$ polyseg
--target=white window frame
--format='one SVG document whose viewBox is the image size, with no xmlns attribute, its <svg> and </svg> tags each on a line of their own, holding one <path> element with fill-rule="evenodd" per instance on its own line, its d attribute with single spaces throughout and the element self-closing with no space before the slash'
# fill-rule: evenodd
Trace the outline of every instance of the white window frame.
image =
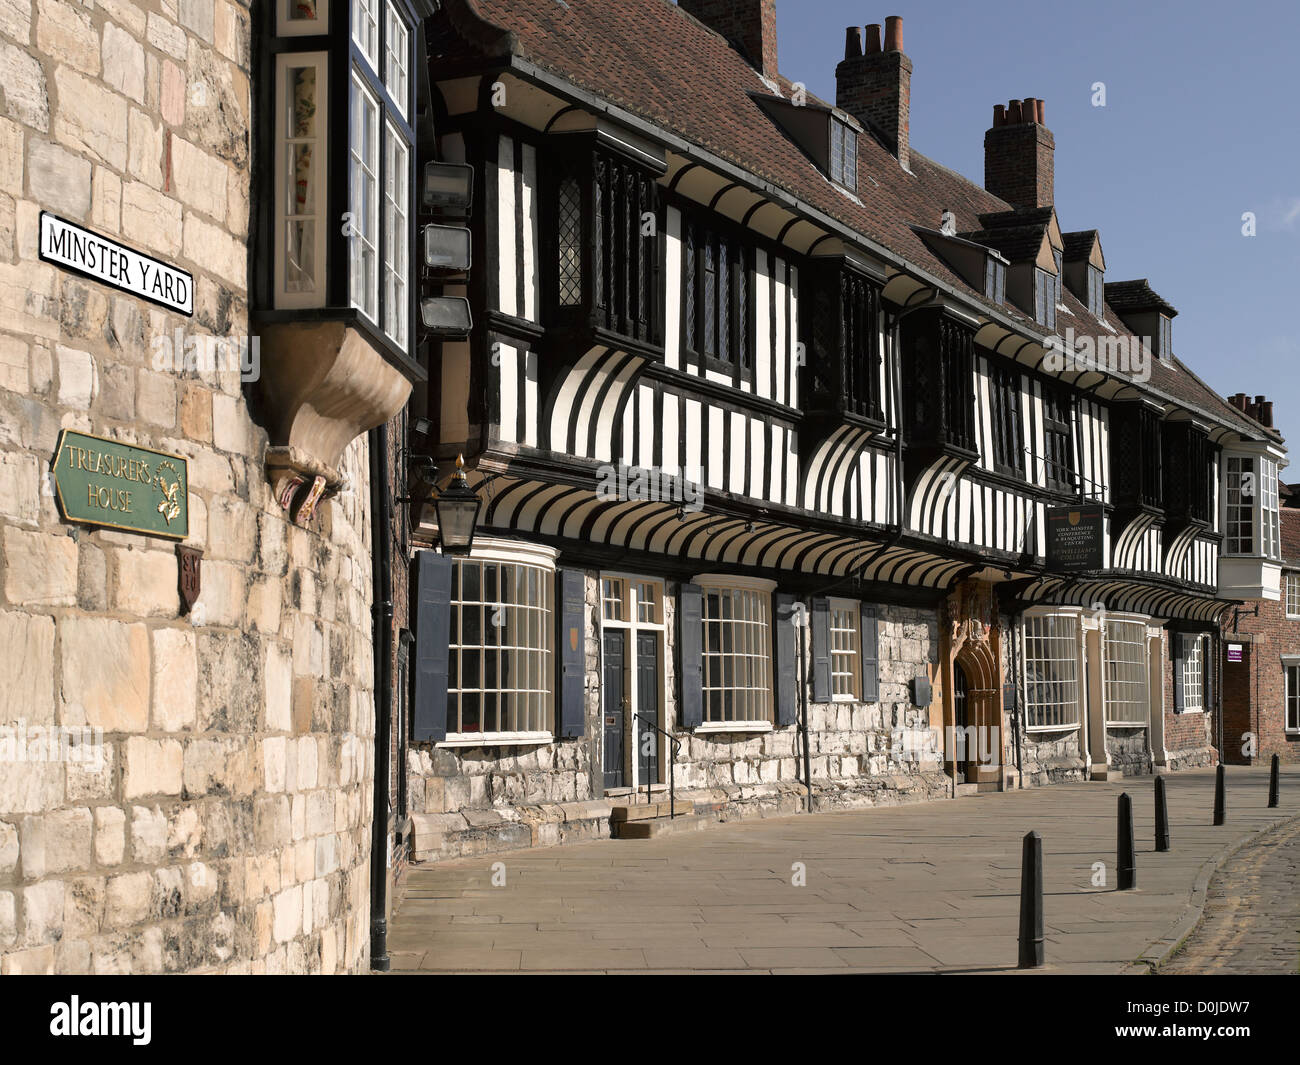
<svg viewBox="0 0 1300 1065">
<path fill-rule="evenodd" d="M 531 621 L 536 613 L 538 646 L 521 646 L 527 654 L 540 656 L 528 666 L 528 676 L 533 683 L 528 688 L 496 689 L 453 687 L 449 674 L 447 734 L 437 747 L 476 747 L 549 744 L 554 740 L 551 724 L 554 719 L 555 606 L 556 600 L 555 551 L 544 546 L 477 536 L 471 554 L 464 562 L 527 567 L 539 571 L 540 607 L 534 604 L 501 604 L 524 610 Z M 460 726 L 460 715 L 452 716 L 451 697 L 466 692 L 519 692 L 539 700 L 536 716 L 546 727 L 466 733 L 453 730 L 452 725 Z M 458 641 L 463 630 L 457 625 L 457 642 L 449 642 L 449 653 L 454 654 L 481 645 L 464 645 Z M 488 622 L 486 608 L 481 599 L 475 602 L 484 608 L 484 633 Z M 453 598 L 450 609 L 456 610 L 462 602 Z M 481 658 L 479 678 L 481 685 L 484 679 Z M 518 614 L 507 615 L 507 627 Z M 458 685 L 463 675 L 458 668 L 456 678 Z M 480 650 L 486 655 L 486 642 Z M 453 564 L 459 566 L 463 560 L 456 560 Z"/>
<path fill-rule="evenodd" d="M 1081 610 L 1034 609 L 1024 613 L 1020 624 L 1022 701 L 1026 731 L 1030 733 L 1063 733 L 1080 730 L 1082 717 L 1080 703 L 1083 680 L 1082 648 L 1083 644 L 1083 620 Z M 1073 631 L 1054 631 L 1068 628 Z"/>
<path fill-rule="evenodd" d="M 352 305 L 378 326 L 380 278 L 381 274 L 379 217 L 381 132 L 383 115 L 382 105 L 359 72 L 351 70 L 351 125 L 349 139 L 349 194 L 350 226 L 348 240 L 349 298 Z M 358 146 L 364 132 L 359 122 L 364 108 L 372 114 L 369 143 Z M 361 257 L 366 249 L 372 253 L 374 265 L 373 278 L 365 279 L 361 267 Z M 364 186 L 369 186 L 370 197 L 362 198 Z M 361 291 L 366 280 L 370 283 Z"/>
<path fill-rule="evenodd" d="M 351 0 L 351 11 L 352 15 L 351 30 L 352 40 L 361 54 L 365 58 L 376 75 L 380 72 L 379 56 L 380 44 L 380 17 L 379 8 L 381 0 Z"/>
<path fill-rule="evenodd" d="M 1259 463 L 1260 473 L 1260 519 L 1259 524 L 1261 539 L 1260 552 L 1266 559 L 1281 561 L 1280 529 L 1280 516 L 1278 492 L 1278 470 L 1276 462 L 1261 455 Z"/>
<path fill-rule="evenodd" d="M 297 0 L 277 0 L 276 17 L 276 32 L 278 36 L 317 36 L 329 34 L 329 0 L 315 0 L 316 13 L 313 19 L 296 19 L 290 17 L 291 9 L 297 6 Z"/>
<path fill-rule="evenodd" d="M 1102 645 L 1102 689 L 1104 718 L 1107 727 L 1147 727 L 1150 721 L 1150 651 L 1147 629 L 1149 618 L 1137 616 L 1119 616 L 1107 614 L 1101 627 Z M 1125 716 L 1134 706 L 1141 708 L 1141 717 Z M 1138 630 L 1137 640 L 1128 638 L 1130 627 Z M 1140 649 L 1136 658 L 1129 656 L 1133 647 Z"/>
<path fill-rule="evenodd" d="M 1288 619 L 1300 619 L 1300 572 L 1291 571 L 1283 574 L 1285 614 Z"/>
<path fill-rule="evenodd" d="M 409 339 L 410 307 L 409 281 L 410 269 L 410 147 L 401 133 L 391 122 L 384 122 L 384 185 L 382 293 L 383 325 L 385 334 L 399 347 L 406 348 Z"/>
<path fill-rule="evenodd" d="M 831 598 L 828 603 L 828 652 L 831 674 L 832 702 L 852 702 L 861 701 L 861 664 L 862 644 L 861 621 L 861 604 L 854 600 Z M 837 616 L 847 620 L 847 624 L 837 624 Z"/>
<path fill-rule="evenodd" d="M 774 701 L 772 663 L 772 593 L 775 589 L 775 581 L 731 575 L 705 574 L 693 578 L 702 591 L 702 696 L 701 723 L 694 732 L 768 732 L 774 728 Z M 709 616 L 709 594 L 731 596 L 733 615 L 728 621 L 733 627 L 741 626 L 731 638 L 731 650 L 713 650 L 710 645 L 710 624 L 719 621 Z M 710 719 L 710 692 L 722 692 L 719 702 L 726 708 L 728 693 L 743 693 L 745 717 L 737 717 L 736 695 L 731 700 L 732 719 Z M 732 678 L 736 678 L 738 665 L 749 684 L 728 684 L 713 672 L 728 658 L 732 659 Z M 748 616 L 736 617 L 735 610 L 738 605 Z M 715 677 L 720 683 L 709 684 Z"/>
<path fill-rule="evenodd" d="M 1204 634 L 1191 634 L 1183 633 L 1177 635 L 1181 642 L 1183 685 L 1182 713 L 1203 713 L 1205 708 L 1206 659 L 1208 652 L 1208 637 Z"/>
<path fill-rule="evenodd" d="M 1225 481 L 1224 554 L 1249 556 L 1256 553 L 1259 539 L 1255 502 L 1256 493 L 1247 494 L 1243 493 L 1243 479 L 1248 476 L 1258 479 L 1256 471 L 1256 457 L 1249 455 L 1229 455 L 1225 457 L 1224 473 Z M 1249 531 L 1242 535 L 1241 528 L 1245 528 Z M 1242 550 L 1243 543 L 1247 549 Z"/>
<path fill-rule="evenodd" d="M 275 227 L 273 277 L 273 303 L 277 308 L 298 309 L 326 306 L 326 261 L 328 234 L 326 219 L 328 210 L 325 161 L 329 151 L 328 70 L 328 52 L 288 52 L 277 55 L 275 68 L 274 207 L 273 215 Z M 290 178 L 288 173 L 289 143 L 301 143 L 307 139 L 292 136 L 287 124 L 291 119 L 286 98 L 289 69 L 314 69 L 316 78 L 316 106 L 314 146 L 310 167 L 310 177 L 315 199 L 315 209 L 312 215 L 290 215 L 287 201 Z M 314 247 L 310 266 L 316 287 L 311 292 L 289 291 L 287 287 L 288 226 L 293 219 L 309 221 L 312 227 Z"/>
<path fill-rule="evenodd" d="M 1285 733 L 1289 735 L 1300 735 L 1300 655 L 1283 655 L 1281 659 L 1284 676 L 1283 722 Z"/>
<path fill-rule="evenodd" d="M 412 32 L 398 12 L 396 5 L 390 0 L 384 0 L 385 14 L 383 81 L 385 88 L 404 119 L 409 119 L 410 71 L 409 66 L 411 49 L 410 36 Z M 402 49 L 393 49 L 393 42 L 395 35 L 401 40 Z"/>
</svg>

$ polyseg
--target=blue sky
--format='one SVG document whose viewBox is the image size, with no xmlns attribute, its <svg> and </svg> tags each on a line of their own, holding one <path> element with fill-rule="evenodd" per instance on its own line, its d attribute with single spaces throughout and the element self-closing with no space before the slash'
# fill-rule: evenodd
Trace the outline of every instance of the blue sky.
<svg viewBox="0 0 1300 1065">
<path fill-rule="evenodd" d="M 1030 96 L 1045 99 L 1047 124 L 1056 138 L 1055 203 L 1063 230 L 1099 229 L 1110 281 L 1147 277 L 1154 289 L 1181 311 L 1173 326 L 1177 356 L 1223 395 L 1241 391 L 1275 400 L 1275 421 L 1287 438 L 1300 443 L 1300 93 L 1300 6 L 1290 2 L 1132 3 L 1104 0 L 1075 4 L 989 0 L 979 3 L 911 3 L 872 10 L 860 0 L 777 0 L 780 70 L 823 98 L 834 100 L 834 67 L 843 54 L 844 27 L 903 16 L 904 49 L 912 61 L 911 142 L 919 151 L 983 184 L 983 133 L 991 124 L 993 104 Z M 1257 217 L 1257 236 L 1242 236 L 1242 215 L 1251 210 Z M 1092 106 L 1092 85 L 1105 82 L 1106 107 Z M 1300 459 L 1284 477 L 1300 481 Z"/>
</svg>

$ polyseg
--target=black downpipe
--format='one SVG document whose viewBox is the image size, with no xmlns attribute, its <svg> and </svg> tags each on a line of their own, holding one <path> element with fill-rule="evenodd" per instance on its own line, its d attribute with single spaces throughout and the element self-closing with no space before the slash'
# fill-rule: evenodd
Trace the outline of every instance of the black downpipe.
<svg viewBox="0 0 1300 1065">
<path fill-rule="evenodd" d="M 807 639 L 810 634 L 810 619 L 806 608 L 803 613 L 804 623 L 798 628 L 800 672 L 799 686 L 800 698 L 800 730 L 802 734 L 803 773 L 806 792 L 805 799 L 805 808 L 808 813 L 813 813 L 813 798 L 810 761 L 809 714 L 807 683 L 806 651 Z"/>
<path fill-rule="evenodd" d="M 371 969 L 387 973 L 391 964 L 387 948 L 387 905 L 389 793 L 391 765 L 390 752 L 393 698 L 392 655 L 392 624 L 393 616 L 391 558 L 391 506 L 388 479 L 389 456 L 387 426 L 383 424 L 370 433 L 370 463 L 372 531 L 373 592 L 375 600 L 372 612 L 375 665 L 375 755 L 371 852 Z"/>
</svg>

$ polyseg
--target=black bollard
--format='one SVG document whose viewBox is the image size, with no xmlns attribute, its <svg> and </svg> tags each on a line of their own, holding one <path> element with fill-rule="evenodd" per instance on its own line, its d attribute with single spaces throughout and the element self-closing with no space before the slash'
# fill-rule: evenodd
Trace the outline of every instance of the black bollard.
<svg viewBox="0 0 1300 1065">
<path fill-rule="evenodd" d="M 1121 793 L 1118 802 L 1117 850 L 1117 889 L 1122 891 L 1132 889 L 1136 884 L 1136 862 L 1132 802 L 1128 793 Z"/>
<path fill-rule="evenodd" d="M 1216 777 L 1215 796 L 1213 822 L 1213 826 L 1223 826 L 1225 822 L 1225 766 L 1221 763 L 1217 766 Z"/>
<path fill-rule="evenodd" d="M 1268 808 L 1278 808 L 1280 787 L 1280 759 L 1278 754 L 1273 754 L 1271 762 Z"/>
<path fill-rule="evenodd" d="M 1044 962 L 1042 841 L 1036 831 L 1031 831 L 1023 838 L 1020 922 L 1019 931 L 1019 968 L 1032 968 L 1042 966 Z"/>
<path fill-rule="evenodd" d="M 1168 812 L 1165 782 L 1163 776 L 1157 776 L 1155 782 L 1155 851 L 1160 852 L 1169 851 L 1170 847 Z"/>
</svg>

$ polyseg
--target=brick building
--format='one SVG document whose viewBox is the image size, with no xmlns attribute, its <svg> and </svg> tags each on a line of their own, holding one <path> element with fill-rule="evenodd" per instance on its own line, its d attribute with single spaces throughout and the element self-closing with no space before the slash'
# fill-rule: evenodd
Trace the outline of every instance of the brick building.
<svg viewBox="0 0 1300 1065">
<path fill-rule="evenodd" d="M 1223 702 L 1223 760 L 1230 764 L 1268 764 L 1276 753 L 1285 764 L 1300 761 L 1300 486 L 1279 484 L 1282 572 L 1280 597 L 1254 599 L 1224 615 Z M 1239 393 L 1228 399 L 1267 426 L 1272 426 L 1272 404 L 1259 395 L 1253 401 Z"/>
</svg>

